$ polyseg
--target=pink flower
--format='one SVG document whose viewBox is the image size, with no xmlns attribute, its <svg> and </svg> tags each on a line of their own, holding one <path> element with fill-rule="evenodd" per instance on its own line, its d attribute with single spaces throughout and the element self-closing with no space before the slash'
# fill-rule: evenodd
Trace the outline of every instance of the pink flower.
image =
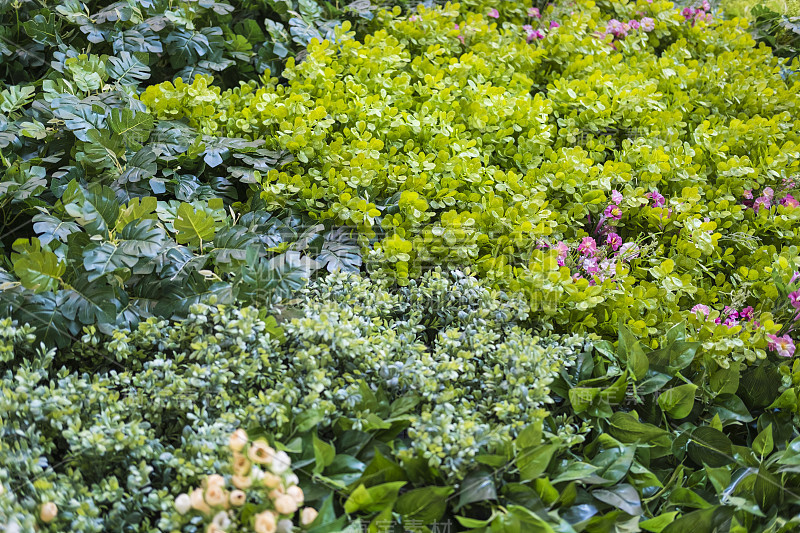
<svg viewBox="0 0 800 533">
<path fill-rule="evenodd" d="M 795 346 L 793 341 L 788 334 L 779 337 L 770 334 L 766 336 L 769 340 L 768 349 L 777 352 L 779 356 L 786 357 L 792 357 L 795 351 Z"/>
<path fill-rule="evenodd" d="M 708 0 L 703 0 L 701 4 L 702 9 L 706 11 L 710 11 L 711 10 L 711 6 Z"/>
<path fill-rule="evenodd" d="M 633 19 L 628 22 L 629 27 L 634 30 L 639 29 L 640 24 L 638 20 Z"/>
<path fill-rule="evenodd" d="M 596 242 L 594 238 L 590 237 L 584 237 L 581 242 L 577 250 L 584 255 L 591 256 L 595 255 L 597 248 Z"/>
<path fill-rule="evenodd" d="M 552 30 L 553 29 L 560 27 L 560 25 L 559 23 L 555 21 L 551 21 L 549 26 Z"/>
<path fill-rule="evenodd" d="M 746 189 L 748 190 L 744 190 L 743 195 L 744 198 L 747 199 L 753 199 L 753 195 L 752 190 Z"/>
<path fill-rule="evenodd" d="M 532 25 L 528 24 L 529 25 L 523 25 L 522 28 L 524 31 L 529 32 L 529 33 L 533 31 L 533 29 Z"/>
<path fill-rule="evenodd" d="M 496 9 L 491 9 L 488 14 L 489 17 L 497 19 L 500 15 L 499 16 L 499 11 Z"/>
<path fill-rule="evenodd" d="M 583 260 L 583 267 L 586 272 L 593 275 L 599 273 L 600 271 L 596 258 L 588 258 L 588 257 Z"/>
<path fill-rule="evenodd" d="M 620 248 L 618 254 L 620 256 L 625 260 L 631 260 L 637 258 L 639 255 L 639 249 L 635 242 L 629 242 L 623 244 Z"/>
<path fill-rule="evenodd" d="M 564 266 L 565 259 L 568 255 L 569 251 L 569 247 L 564 241 L 560 241 L 552 248 L 558 253 L 557 260 L 559 266 Z"/>
<path fill-rule="evenodd" d="M 781 204 L 788 207 L 796 207 L 800 206 L 800 202 L 796 199 L 790 194 L 788 194 L 781 200 Z"/>
<path fill-rule="evenodd" d="M 770 187 L 766 187 L 763 192 L 763 196 L 766 198 L 771 201 L 774 197 L 774 190 Z"/>
<path fill-rule="evenodd" d="M 535 7 L 532 7 L 528 8 L 527 13 L 529 17 L 534 18 L 540 19 L 541 15 L 539 9 Z"/>
<path fill-rule="evenodd" d="M 741 312 L 739 313 L 739 317 L 743 320 L 749 321 L 753 319 L 754 313 L 754 309 L 752 306 L 748 306 L 744 308 L 743 308 Z"/>
<path fill-rule="evenodd" d="M 707 318 L 710 314 L 710 308 L 707 306 L 703 304 L 697 304 L 691 309 L 691 313 L 695 314 L 702 313 Z"/>
<path fill-rule="evenodd" d="M 617 234 L 612 232 L 607 235 L 606 244 L 610 246 L 614 252 L 615 251 L 618 250 L 622 244 L 622 238 Z"/>
<path fill-rule="evenodd" d="M 414 22 L 421 20 L 419 16 L 417 15 L 412 15 L 409 17 L 409 21 Z"/>
<path fill-rule="evenodd" d="M 643 31 L 648 32 L 654 31 L 655 27 L 655 22 L 653 18 L 645 17 L 640 20 L 640 27 Z"/>
<path fill-rule="evenodd" d="M 611 198 L 613 203 L 617 204 L 617 205 L 621 203 L 623 199 L 623 195 L 619 191 L 613 190 L 611 192 Z"/>
<path fill-rule="evenodd" d="M 788 298 L 791 304 L 795 309 L 800 310 L 800 290 L 796 290 L 790 294 L 789 293 Z"/>
<path fill-rule="evenodd" d="M 771 206 L 771 200 L 763 196 L 756 199 L 754 203 L 754 209 L 756 213 L 762 208 L 769 210 Z"/>
<path fill-rule="evenodd" d="M 610 19 L 607 24 L 606 31 L 614 35 L 615 37 L 620 38 L 625 36 L 627 32 L 624 25 L 619 21 L 615 19 Z"/>
<path fill-rule="evenodd" d="M 610 204 L 605 208 L 603 215 L 607 218 L 615 220 L 621 220 L 622 212 L 618 205 Z"/>
<path fill-rule="evenodd" d="M 792 277 L 789 282 L 790 285 L 794 283 L 799 279 L 800 279 L 800 272 L 794 272 L 793 276 Z"/>
<path fill-rule="evenodd" d="M 665 198 L 657 190 L 652 192 L 645 194 L 645 197 L 650 198 L 653 202 L 654 207 L 661 207 L 665 205 Z"/>
</svg>

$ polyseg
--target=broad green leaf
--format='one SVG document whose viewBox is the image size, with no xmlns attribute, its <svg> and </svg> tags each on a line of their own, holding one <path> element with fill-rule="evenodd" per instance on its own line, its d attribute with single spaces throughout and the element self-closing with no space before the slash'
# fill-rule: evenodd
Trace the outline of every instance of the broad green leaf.
<svg viewBox="0 0 800 533">
<path fill-rule="evenodd" d="M 785 489 L 784 485 L 779 478 L 769 471 L 768 467 L 762 463 L 758 470 L 753 488 L 755 500 L 761 510 L 767 512 L 772 506 L 778 502 L 781 494 Z"/>
<path fill-rule="evenodd" d="M 467 475 L 461 483 L 459 489 L 459 501 L 455 509 L 457 511 L 466 505 L 477 502 L 497 499 L 497 494 L 493 477 L 490 473 L 482 470 L 476 470 Z"/>
<path fill-rule="evenodd" d="M 104 242 L 98 246 L 90 246 L 83 250 L 83 265 L 88 273 L 87 278 L 90 282 L 95 280 L 107 274 L 112 274 L 118 271 L 126 268 L 131 270 L 138 262 L 140 258 L 136 255 L 132 255 L 127 253 L 116 244 L 111 242 Z"/>
<path fill-rule="evenodd" d="M 395 505 L 395 511 L 406 519 L 417 521 L 423 524 L 430 524 L 439 520 L 444 514 L 448 505 L 447 499 L 454 491 L 453 487 L 441 486 L 431 486 L 411 490 L 401 495 L 398 499 Z"/>
<path fill-rule="evenodd" d="M 116 223 L 116 230 L 120 231 L 130 223 L 142 219 L 156 219 L 155 211 L 157 207 L 157 200 L 153 197 L 142 197 L 140 198 L 132 198 L 121 210 Z"/>
<path fill-rule="evenodd" d="M 64 197 L 64 210 L 91 234 L 106 234 L 108 229 L 114 227 L 119 214 L 119 204 L 111 188 L 92 182 L 87 192 L 81 192 L 79 188 L 77 194 L 71 202 L 66 199 L 67 193 Z"/>
<path fill-rule="evenodd" d="M 698 386 L 691 384 L 685 384 L 670 389 L 663 392 L 658 396 L 658 404 L 671 418 L 678 419 L 687 417 L 691 412 L 694 405 L 695 394 Z"/>
<path fill-rule="evenodd" d="M 393 461 L 387 458 L 376 448 L 375 455 L 368 465 L 364 470 L 359 482 L 367 487 L 388 482 L 402 481 L 406 481 L 407 477 L 404 469 L 399 465 Z"/>
<path fill-rule="evenodd" d="M 635 419 L 631 414 L 622 412 L 615 412 L 613 416 L 609 419 L 610 431 L 613 436 L 622 442 L 629 443 L 638 442 L 647 443 L 657 438 L 669 435 L 668 431 L 648 423 L 643 423 Z"/>
<path fill-rule="evenodd" d="M 591 492 L 596 499 L 619 509 L 632 516 L 640 516 L 643 512 L 639 495 L 634 487 L 626 483 L 623 483 L 607 489 L 597 489 Z"/>
<path fill-rule="evenodd" d="M 316 432 L 312 432 L 314 456 L 315 460 L 314 471 L 315 474 L 321 474 L 325 468 L 332 463 L 336 454 L 336 451 L 334 446 L 319 439 Z"/>
<path fill-rule="evenodd" d="M 76 223 L 68 221 L 63 221 L 51 215 L 43 213 L 39 213 L 33 217 L 33 229 L 38 235 L 39 240 L 43 246 L 55 240 L 66 242 L 67 237 L 73 232 L 80 231 L 80 227 Z"/>
<path fill-rule="evenodd" d="M 718 430 L 710 427 L 698 427 L 691 434 L 688 449 L 689 456 L 697 463 L 701 465 L 707 465 L 711 467 L 721 467 L 733 461 L 732 454 L 731 441 L 725 434 Z"/>
<path fill-rule="evenodd" d="M 37 294 L 42 292 L 56 290 L 59 286 L 62 277 L 66 270 L 66 264 L 59 259 L 57 255 L 46 249 L 42 249 L 37 238 L 33 238 L 29 241 L 25 239 L 19 239 L 14 243 L 13 248 L 17 253 L 11 254 L 11 260 L 14 268 L 14 272 L 20 280 L 24 287 L 32 290 Z"/>
<path fill-rule="evenodd" d="M 397 498 L 398 492 L 407 482 L 403 481 L 386 483 L 367 488 L 363 485 L 359 485 L 349 496 L 344 505 L 344 509 L 349 515 L 358 511 L 369 512 L 381 511 L 393 504 Z"/>
<path fill-rule="evenodd" d="M 546 444 L 525 449 L 520 451 L 515 459 L 516 466 L 520 471 L 520 480 L 525 481 L 534 479 L 540 476 L 546 469 L 553 455 L 559 447 L 553 444 Z"/>
<path fill-rule="evenodd" d="M 143 112 L 135 112 L 129 109 L 113 109 L 108 120 L 108 123 L 114 133 L 123 139 L 127 146 L 136 146 L 144 144 L 150 136 L 154 123 L 153 115 Z"/>
<path fill-rule="evenodd" d="M 752 447 L 754 451 L 763 457 L 768 455 L 773 451 L 774 447 L 772 428 L 772 424 L 770 424 L 756 436 L 753 442 Z"/>
<path fill-rule="evenodd" d="M 177 217 L 173 223 L 177 233 L 176 238 L 177 242 L 181 244 L 187 244 L 193 247 L 200 247 L 203 242 L 207 242 L 212 240 L 216 233 L 214 218 L 202 210 L 196 210 L 191 204 L 185 203 L 181 203 L 177 213 Z"/>
<path fill-rule="evenodd" d="M 661 533 L 669 524 L 673 522 L 679 513 L 676 511 L 664 513 L 647 520 L 640 522 L 639 525 L 643 530 L 654 533 Z"/>
<path fill-rule="evenodd" d="M 128 51 L 123 50 L 119 52 L 114 56 L 110 56 L 107 61 L 106 66 L 107 72 L 110 77 L 119 81 L 120 83 L 131 86 L 136 86 L 137 84 L 150 78 L 151 72 L 150 67 L 138 59 L 135 55 Z"/>
</svg>

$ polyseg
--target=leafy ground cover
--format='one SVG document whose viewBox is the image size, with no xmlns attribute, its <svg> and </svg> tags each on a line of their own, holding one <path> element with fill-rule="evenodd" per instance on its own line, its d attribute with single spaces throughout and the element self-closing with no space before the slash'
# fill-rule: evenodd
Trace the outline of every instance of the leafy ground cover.
<svg viewBox="0 0 800 533">
<path fill-rule="evenodd" d="M 754 40 L 744 19 L 725 20 L 708 2 L 682 6 L 659 0 L 562 2 L 554 5 L 471 1 L 461 4 L 380 9 L 362 2 L 345 7 L 314 2 L 41 4 L 4 4 L 4 89 L 0 94 L 2 256 L 0 283 L 2 402 L 0 468 L 0 524 L 13 531 L 316 531 L 641 531 L 792 531 L 798 527 L 800 366 L 794 359 L 800 303 L 800 122 L 800 66 Z"/>
</svg>

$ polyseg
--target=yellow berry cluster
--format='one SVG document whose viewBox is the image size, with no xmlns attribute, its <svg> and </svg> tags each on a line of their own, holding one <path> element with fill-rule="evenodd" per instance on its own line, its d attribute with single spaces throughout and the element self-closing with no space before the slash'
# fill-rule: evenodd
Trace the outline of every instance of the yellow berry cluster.
<svg viewBox="0 0 800 533">
<path fill-rule="evenodd" d="M 290 533 L 293 528 L 292 516 L 304 504 L 304 492 L 298 485 L 298 477 L 290 471 L 291 461 L 287 453 L 273 449 L 265 440 L 250 441 L 244 429 L 238 429 L 230 435 L 229 446 L 232 452 L 232 474 L 229 479 L 219 474 L 208 475 L 203 481 L 201 486 L 188 493 L 180 494 L 175 500 L 175 508 L 182 515 L 192 512 L 198 512 L 211 518 L 205 533 L 224 533 L 236 520 L 235 510 L 242 507 L 248 500 L 248 496 L 261 492 L 267 498 L 253 498 L 257 501 L 266 502 L 266 508 L 253 517 L 250 524 L 240 524 L 244 526 L 250 525 L 256 533 Z M 316 519 L 318 511 L 311 507 L 304 507 L 300 513 L 301 526 L 308 526 Z M 235 488 L 228 491 L 228 482 Z M 237 531 L 243 530 L 238 526 Z"/>
</svg>

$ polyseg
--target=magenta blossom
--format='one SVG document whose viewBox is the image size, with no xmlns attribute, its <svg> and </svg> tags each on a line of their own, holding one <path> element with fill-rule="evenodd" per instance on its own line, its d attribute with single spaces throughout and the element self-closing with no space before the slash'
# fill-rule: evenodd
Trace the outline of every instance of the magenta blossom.
<svg viewBox="0 0 800 533">
<path fill-rule="evenodd" d="M 611 192 L 611 198 L 613 203 L 617 204 L 617 205 L 621 203 L 623 199 L 623 195 L 619 191 L 613 190 Z"/>
<path fill-rule="evenodd" d="M 597 248 L 596 242 L 594 238 L 590 237 L 586 237 L 582 239 L 581 243 L 578 248 L 579 253 L 584 255 L 591 256 L 595 255 Z"/>
<path fill-rule="evenodd" d="M 766 336 L 769 340 L 768 349 L 772 351 L 776 351 L 779 356 L 786 357 L 792 357 L 795 351 L 795 346 L 793 341 L 788 334 L 779 337 L 770 334 Z"/>
<path fill-rule="evenodd" d="M 622 239 L 617 233 L 612 232 L 607 235 L 606 244 L 610 246 L 614 252 L 615 251 L 618 250 L 622 244 Z"/>
<path fill-rule="evenodd" d="M 766 187 L 763 192 L 763 196 L 766 198 L 771 201 L 774 197 L 774 190 L 770 187 Z"/>
<path fill-rule="evenodd" d="M 781 200 L 781 204 L 788 207 L 796 207 L 800 206 L 800 202 L 796 199 L 790 194 L 788 194 Z"/>
<path fill-rule="evenodd" d="M 790 303 L 795 309 L 800 310 L 800 290 L 795 290 L 795 291 L 789 294 L 788 297 Z"/>
<path fill-rule="evenodd" d="M 528 16 L 532 18 L 540 19 L 541 17 L 540 11 L 538 8 L 534 7 L 530 7 L 527 11 Z"/>
<path fill-rule="evenodd" d="M 665 197 L 656 190 L 652 192 L 645 194 L 645 197 L 650 198 L 653 202 L 654 207 L 661 207 L 665 205 Z"/>
<path fill-rule="evenodd" d="M 748 306 L 744 308 L 743 308 L 739 314 L 739 317 L 743 320 L 749 321 L 753 319 L 754 315 L 754 309 L 752 306 Z"/>
<path fill-rule="evenodd" d="M 800 279 L 800 272 L 795 271 L 793 275 L 789 282 L 790 285 L 796 283 L 794 282 Z"/>
<path fill-rule="evenodd" d="M 421 20 L 419 16 L 417 15 L 412 15 L 409 17 L 409 21 L 414 22 Z"/>
<path fill-rule="evenodd" d="M 769 210 L 771 207 L 771 200 L 763 196 L 761 196 L 755 200 L 754 205 L 754 209 L 757 214 L 762 208 Z"/>
<path fill-rule="evenodd" d="M 642 31 L 649 32 L 654 31 L 655 27 L 655 22 L 653 18 L 645 17 L 640 20 L 640 27 Z"/>
<path fill-rule="evenodd" d="M 752 190 L 748 189 L 743 191 L 743 197 L 746 199 L 753 199 L 753 195 Z"/>
<path fill-rule="evenodd" d="M 702 313 L 707 318 L 710 314 L 710 308 L 707 306 L 703 304 L 697 304 L 691 309 L 691 313 L 697 315 L 698 313 Z"/>
<path fill-rule="evenodd" d="M 569 252 L 569 248 L 567 244 L 563 241 L 559 241 L 553 248 L 558 253 L 557 260 L 559 266 L 564 266 L 566 257 L 567 257 Z"/>
<path fill-rule="evenodd" d="M 606 218 L 610 219 L 617 220 L 621 219 L 622 215 L 622 211 L 618 205 L 611 204 L 606 207 L 603 214 Z"/>
<path fill-rule="evenodd" d="M 550 24 L 550 28 L 553 29 L 560 27 L 560 25 L 559 23 L 555 21 L 551 21 Z"/>
<path fill-rule="evenodd" d="M 488 14 L 489 17 L 497 19 L 500 15 L 498 10 L 496 9 L 491 9 Z"/>
<path fill-rule="evenodd" d="M 632 29 L 636 30 L 639 29 L 640 24 L 638 20 L 633 19 L 628 22 L 628 26 Z"/>
</svg>

